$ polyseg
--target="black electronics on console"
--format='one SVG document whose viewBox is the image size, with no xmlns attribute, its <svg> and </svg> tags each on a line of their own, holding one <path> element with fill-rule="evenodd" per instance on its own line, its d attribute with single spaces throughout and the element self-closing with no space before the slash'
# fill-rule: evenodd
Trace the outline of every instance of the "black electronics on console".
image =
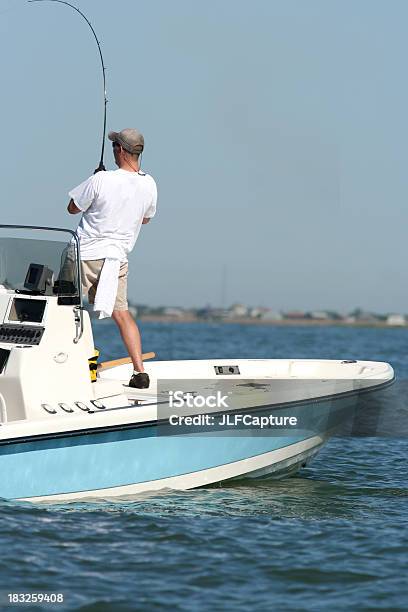
<svg viewBox="0 0 408 612">
<path fill-rule="evenodd" d="M 38 345 L 40 342 L 45 329 L 44 327 L 35 326 L 3 324 L 0 327 L 0 342 L 4 343 L 8 343 L 30 345 Z"/>
</svg>

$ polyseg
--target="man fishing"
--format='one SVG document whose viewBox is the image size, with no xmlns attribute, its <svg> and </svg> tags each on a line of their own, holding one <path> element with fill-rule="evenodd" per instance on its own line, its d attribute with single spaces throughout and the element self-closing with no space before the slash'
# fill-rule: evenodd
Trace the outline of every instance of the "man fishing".
<svg viewBox="0 0 408 612">
<path fill-rule="evenodd" d="M 136 323 L 128 310 L 127 293 L 128 263 L 127 255 L 132 251 L 142 225 L 147 224 L 156 213 L 157 193 L 156 183 L 153 178 L 140 170 L 140 157 L 144 148 L 144 139 L 142 134 L 133 128 L 126 128 L 119 132 L 109 132 L 108 137 L 112 142 L 114 159 L 119 170 L 98 172 L 69 192 L 70 200 L 67 210 L 71 214 L 83 213 L 77 231 L 80 242 L 83 291 L 101 318 L 112 316 L 119 328 L 123 340 L 133 364 L 134 372 L 129 382 L 129 386 L 137 388 L 148 388 L 150 383 L 148 374 L 144 372 L 140 332 Z"/>
</svg>

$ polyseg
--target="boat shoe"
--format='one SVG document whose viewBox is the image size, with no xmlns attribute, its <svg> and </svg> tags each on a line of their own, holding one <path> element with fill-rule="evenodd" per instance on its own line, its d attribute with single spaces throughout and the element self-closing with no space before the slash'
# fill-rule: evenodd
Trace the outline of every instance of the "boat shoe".
<svg viewBox="0 0 408 612">
<path fill-rule="evenodd" d="M 150 382 L 149 376 L 147 373 L 143 372 L 141 373 L 133 374 L 129 382 L 128 386 L 130 387 L 142 389 L 143 388 L 149 388 Z"/>
</svg>

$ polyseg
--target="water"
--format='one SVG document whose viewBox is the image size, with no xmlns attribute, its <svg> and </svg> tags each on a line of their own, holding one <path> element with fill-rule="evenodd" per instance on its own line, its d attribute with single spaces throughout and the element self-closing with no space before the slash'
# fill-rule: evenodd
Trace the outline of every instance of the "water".
<svg viewBox="0 0 408 612">
<path fill-rule="evenodd" d="M 2 610 L 18 608 L 6 604 L 8 592 L 63 592 L 65 604 L 36 606 L 24 603 L 23 610 L 61 609 L 90 611 L 163 610 L 305 610 L 406 610 L 408 606 L 407 562 L 408 556 L 408 534 L 407 437 L 334 438 L 310 465 L 296 477 L 282 481 L 243 482 L 193 491 L 147 494 L 130 501 L 104 501 L 93 504 L 80 503 L 46 507 L 5 501 L 0 504 L 0 565 Z M 229 357 L 356 358 L 390 361 L 400 379 L 408 378 L 408 329 L 354 329 L 330 327 L 276 327 L 198 324 L 147 324 L 143 325 L 144 350 L 155 350 L 161 359 Z M 96 346 L 104 348 L 102 359 L 121 357 L 124 353 L 117 331 L 110 323 L 100 323 L 95 328 Z M 404 396 L 398 400 L 394 387 L 387 408 L 391 420 L 396 414 L 405 428 L 408 415 Z"/>
</svg>

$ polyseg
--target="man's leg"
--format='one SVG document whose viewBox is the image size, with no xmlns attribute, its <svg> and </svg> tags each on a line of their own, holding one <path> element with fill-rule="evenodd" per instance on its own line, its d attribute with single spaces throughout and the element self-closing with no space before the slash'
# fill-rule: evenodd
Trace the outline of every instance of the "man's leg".
<svg viewBox="0 0 408 612">
<path fill-rule="evenodd" d="M 144 368 L 142 359 L 141 336 L 137 325 L 132 316 L 128 310 L 114 310 L 112 316 L 119 328 L 123 341 L 132 360 L 134 369 L 137 372 L 144 372 Z"/>
<path fill-rule="evenodd" d="M 134 372 L 128 384 L 131 387 L 142 389 L 148 388 L 150 384 L 149 375 L 145 373 L 142 358 L 141 338 L 138 327 L 128 309 L 127 294 L 127 285 L 128 265 L 126 261 L 120 266 L 118 289 L 114 308 L 112 316 L 119 328 L 123 340 L 133 364 Z"/>
</svg>

